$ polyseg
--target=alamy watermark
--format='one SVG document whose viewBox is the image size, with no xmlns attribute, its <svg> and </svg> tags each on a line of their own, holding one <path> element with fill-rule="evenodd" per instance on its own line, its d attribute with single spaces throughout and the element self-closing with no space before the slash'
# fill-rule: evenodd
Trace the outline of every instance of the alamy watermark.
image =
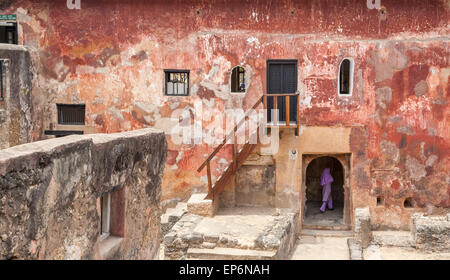
<svg viewBox="0 0 450 280">
<path fill-rule="evenodd" d="M 264 109 L 251 109 L 246 113 L 241 109 L 227 109 L 223 111 L 216 109 L 210 109 L 203 111 L 203 103 L 200 101 L 195 101 L 193 106 L 189 106 L 182 109 L 177 109 L 172 112 L 171 119 L 174 124 L 169 134 L 173 143 L 176 145 L 188 144 L 186 145 L 197 145 L 206 144 L 210 146 L 218 146 L 226 139 L 226 144 L 232 144 L 243 145 L 247 143 L 252 144 L 262 144 L 261 148 L 263 152 L 272 153 L 278 153 L 278 148 L 279 130 L 277 126 L 270 127 L 270 134 L 268 134 L 267 120 L 268 110 Z M 270 111 L 272 120 L 279 115 L 279 109 Z"/>
</svg>

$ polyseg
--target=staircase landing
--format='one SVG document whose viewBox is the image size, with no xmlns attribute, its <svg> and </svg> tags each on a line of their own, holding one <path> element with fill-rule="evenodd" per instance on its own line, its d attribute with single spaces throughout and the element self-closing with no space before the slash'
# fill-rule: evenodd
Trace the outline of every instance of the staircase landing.
<svg viewBox="0 0 450 280">
<path fill-rule="evenodd" d="M 214 217 L 206 217 L 188 213 L 181 218 L 164 238 L 165 259 L 229 259 L 233 260 L 244 259 L 286 259 L 295 242 L 296 237 L 295 224 L 297 214 L 287 210 L 279 210 L 272 208 L 238 207 L 219 209 Z"/>
</svg>

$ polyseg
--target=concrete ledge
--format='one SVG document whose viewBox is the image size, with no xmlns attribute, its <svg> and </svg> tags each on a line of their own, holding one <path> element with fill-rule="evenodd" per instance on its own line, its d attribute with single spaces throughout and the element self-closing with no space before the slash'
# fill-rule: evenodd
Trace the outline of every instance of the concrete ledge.
<svg viewBox="0 0 450 280">
<path fill-rule="evenodd" d="M 121 241 L 122 243 L 123 238 L 114 236 L 109 236 L 104 240 L 100 241 L 99 245 L 101 258 L 106 260 L 111 258 L 116 254 L 120 247 Z"/>
</svg>

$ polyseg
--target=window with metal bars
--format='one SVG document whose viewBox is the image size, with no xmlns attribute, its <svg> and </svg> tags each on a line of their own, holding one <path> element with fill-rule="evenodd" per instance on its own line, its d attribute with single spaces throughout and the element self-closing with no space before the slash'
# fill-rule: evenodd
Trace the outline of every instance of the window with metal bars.
<svg viewBox="0 0 450 280">
<path fill-rule="evenodd" d="M 4 65 L 4 61 L 2 60 L 0 60 L 0 101 L 3 101 L 5 97 L 5 92 L 4 94 L 5 88 L 5 80 L 6 80 L 4 76 L 5 71 L 4 71 L 3 67 Z"/>
<path fill-rule="evenodd" d="M 245 92 L 245 70 L 243 67 L 239 66 L 233 68 L 231 75 L 231 92 Z"/>
<path fill-rule="evenodd" d="M 65 125 L 84 125 L 85 123 L 85 105 L 63 104 L 57 104 L 58 116 L 58 124 Z"/>
<path fill-rule="evenodd" d="M 164 70 L 165 74 L 165 94 L 168 96 L 188 96 L 189 94 L 189 70 Z"/>
<path fill-rule="evenodd" d="M 0 43 L 11 44 L 18 44 L 17 27 L 17 23 L 15 22 L 2 22 L 4 23 L 0 23 Z"/>
</svg>

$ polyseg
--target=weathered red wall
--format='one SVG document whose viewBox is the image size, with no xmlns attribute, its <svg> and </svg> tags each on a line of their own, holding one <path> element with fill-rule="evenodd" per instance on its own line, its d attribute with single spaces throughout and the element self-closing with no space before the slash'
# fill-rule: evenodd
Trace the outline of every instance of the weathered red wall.
<svg viewBox="0 0 450 280">
<path fill-rule="evenodd" d="M 34 48 L 39 75 L 34 98 L 34 140 L 44 138 L 43 133 L 56 119 L 55 103 L 86 103 L 88 125 L 100 132 L 113 132 L 155 126 L 170 132 L 168 118 L 175 109 L 193 106 L 194 101 L 202 101 L 204 116 L 212 119 L 203 121 L 204 128 L 215 119 L 212 109 L 249 108 L 266 90 L 266 59 L 298 59 L 299 87 L 301 94 L 301 121 L 303 125 L 360 125 L 366 128 L 368 142 L 359 161 L 368 163 L 370 172 L 358 182 L 372 195 L 387 194 L 386 204 L 397 207 L 404 197 L 411 196 L 421 206 L 450 207 L 449 147 L 450 139 L 448 98 L 449 90 L 449 39 L 450 1 L 381 0 L 382 10 L 368 9 L 365 1 L 174 1 L 82 1 L 80 10 L 68 10 L 65 1 L 10 1 L 0 6 L 2 14 L 15 13 L 19 15 L 22 43 Z M 206 184 L 204 174 L 198 175 L 195 170 L 213 148 L 205 145 L 174 145 L 169 137 L 169 152 L 163 185 L 163 199 L 178 197 L 186 198 L 192 186 Z M 190 69 L 191 97 L 164 97 L 163 69 Z M 339 63 L 345 57 L 353 57 L 355 64 L 353 97 L 344 99 L 337 96 L 336 84 Z M 230 95 L 229 90 L 230 70 L 237 65 L 244 65 L 251 80 L 246 95 Z M 220 156 L 229 160 L 230 154 L 225 151 Z M 214 166 L 213 174 L 218 175 L 218 167 Z"/>
</svg>

